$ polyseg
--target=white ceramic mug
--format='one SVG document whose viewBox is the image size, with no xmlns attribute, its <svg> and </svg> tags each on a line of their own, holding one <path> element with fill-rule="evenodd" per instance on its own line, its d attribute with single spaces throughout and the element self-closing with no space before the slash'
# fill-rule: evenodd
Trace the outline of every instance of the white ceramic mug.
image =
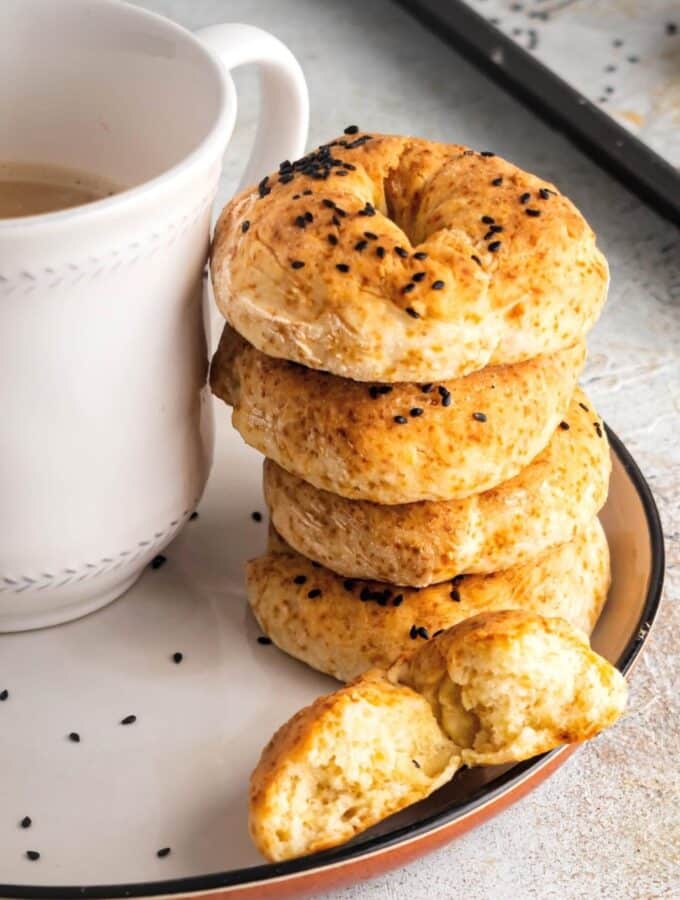
<svg viewBox="0 0 680 900">
<path fill-rule="evenodd" d="M 243 181 L 248 184 L 303 151 L 308 121 L 308 97 L 302 71 L 289 51 L 273 36 L 246 25 L 215 25 L 196 36 L 160 17 L 114 0 L 1 0 L 0 19 L 0 160 L 53 163 L 98 174 L 130 188 L 124 192 L 88 205 L 39 216 L 0 220 L 0 632 L 61 623 L 99 608 L 125 591 L 189 518 L 204 489 L 212 456 L 212 423 L 206 381 L 207 341 L 201 282 L 208 248 L 211 206 L 236 113 L 236 94 L 228 69 L 256 62 L 262 75 L 261 123 Z"/>
</svg>

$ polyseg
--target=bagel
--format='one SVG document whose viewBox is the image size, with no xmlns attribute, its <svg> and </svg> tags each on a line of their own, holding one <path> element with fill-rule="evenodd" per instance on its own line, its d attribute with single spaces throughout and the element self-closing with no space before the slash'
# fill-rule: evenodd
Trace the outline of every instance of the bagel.
<svg viewBox="0 0 680 900">
<path fill-rule="evenodd" d="M 274 531 L 268 553 L 246 563 L 246 581 L 249 604 L 263 632 L 284 652 L 339 680 L 348 681 L 372 667 L 385 667 L 401 654 L 415 651 L 423 639 L 482 611 L 519 608 L 550 616 L 558 616 L 590 634 L 605 602 L 610 579 L 608 544 L 598 519 L 592 519 L 573 540 L 528 563 L 495 574 L 464 576 L 419 590 L 370 581 L 348 580 L 294 552 Z"/>
<path fill-rule="evenodd" d="M 345 497 L 389 504 L 461 498 L 487 490 L 515 475 L 543 449 L 567 411 L 585 356 L 584 344 L 511 366 L 491 367 L 450 382 L 429 384 L 369 385 L 323 373 L 262 354 L 226 325 L 211 368 L 212 392 L 233 406 L 232 423 L 248 444 L 316 487 Z"/>
<path fill-rule="evenodd" d="M 551 184 L 494 155 L 408 137 L 366 134 L 333 141 L 294 163 L 283 162 L 280 171 L 234 197 L 219 217 L 212 248 L 211 273 L 217 305 L 233 327 L 262 352 L 359 381 L 418 382 L 457 378 L 490 364 L 511 364 L 569 347 L 581 339 L 598 317 L 608 286 L 608 269 L 591 229 L 576 208 Z"/>
<path fill-rule="evenodd" d="M 405 662 L 400 661 L 387 672 L 373 669 L 351 684 L 315 701 L 282 726 L 265 748 L 250 780 L 249 827 L 253 842 L 268 860 L 280 861 L 338 845 L 399 810 L 423 798 L 450 779 L 461 765 L 473 766 L 523 760 L 567 743 L 588 739 L 615 722 L 625 707 L 627 690 L 622 674 L 590 649 L 586 639 L 563 622 L 513 610 L 479 615 L 446 631 Z"/>
<path fill-rule="evenodd" d="M 562 424 L 558 426 L 545 449 L 517 475 L 490 490 L 461 500 L 433 501 L 387 506 L 365 501 L 350 500 L 316 488 L 267 459 L 264 464 L 264 493 L 274 527 L 294 550 L 345 576 L 420 587 L 449 579 L 460 573 L 491 573 L 523 563 L 568 540 L 597 514 L 607 498 L 611 461 L 607 439 L 600 420 L 585 395 L 578 389 Z"/>
</svg>

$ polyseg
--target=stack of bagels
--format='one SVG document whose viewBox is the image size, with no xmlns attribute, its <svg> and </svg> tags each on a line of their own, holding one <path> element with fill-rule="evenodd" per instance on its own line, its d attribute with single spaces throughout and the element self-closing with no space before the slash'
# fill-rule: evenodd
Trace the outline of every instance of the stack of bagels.
<svg viewBox="0 0 680 900">
<path fill-rule="evenodd" d="M 599 616 L 609 585 L 608 549 L 597 515 L 606 498 L 611 463 L 603 423 L 576 382 L 586 359 L 584 338 L 602 308 L 608 284 L 608 266 L 584 217 L 556 187 L 493 154 L 406 137 L 361 134 L 350 127 L 347 133 L 235 197 L 220 217 L 213 246 L 212 273 L 216 300 L 227 321 L 211 370 L 212 391 L 233 407 L 232 422 L 246 442 L 265 454 L 264 490 L 272 525 L 269 550 L 247 565 L 248 596 L 258 622 L 279 648 L 345 682 L 374 665 L 385 666 L 442 630 L 478 612 L 517 608 L 562 618 L 589 634 Z"/>
</svg>

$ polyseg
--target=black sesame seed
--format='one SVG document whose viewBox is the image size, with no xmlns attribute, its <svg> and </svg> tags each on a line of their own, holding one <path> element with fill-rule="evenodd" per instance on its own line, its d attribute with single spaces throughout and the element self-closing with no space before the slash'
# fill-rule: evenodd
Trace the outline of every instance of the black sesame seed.
<svg viewBox="0 0 680 900">
<path fill-rule="evenodd" d="M 519 203 L 524 204 L 528 202 L 531 196 L 529 192 L 526 192 L 519 196 Z"/>
<path fill-rule="evenodd" d="M 426 272 L 422 271 L 420 271 L 413 274 L 412 279 L 415 282 L 421 282 L 426 276 Z"/>
<path fill-rule="evenodd" d="M 450 591 L 450 598 L 455 602 L 460 602 L 460 592 L 455 588 Z"/>
<path fill-rule="evenodd" d="M 411 282 L 407 283 L 402 289 L 402 293 L 408 293 L 412 292 L 415 288 L 416 287 L 415 283 Z"/>
<path fill-rule="evenodd" d="M 68 737 L 71 742 L 79 743 L 81 740 L 79 733 L 75 732 L 70 732 L 72 733 L 69 733 Z"/>
<path fill-rule="evenodd" d="M 429 639 L 429 633 L 427 629 L 422 626 L 417 629 L 417 635 L 424 639 Z"/>
<path fill-rule="evenodd" d="M 251 513 L 251 517 L 253 521 L 257 522 L 261 522 L 262 520 L 262 515 L 259 511 L 255 511 Z"/>
<path fill-rule="evenodd" d="M 242 233 L 246 233 L 248 230 L 250 226 L 250 224 L 249 220 L 244 220 L 241 225 L 241 229 Z"/>
<path fill-rule="evenodd" d="M 445 282 L 441 280 L 437 280 L 432 283 L 431 288 L 433 290 L 440 290 L 444 289 L 445 285 Z"/>
<path fill-rule="evenodd" d="M 496 153 L 489 151 L 482 151 L 481 150 L 480 155 L 486 157 L 494 157 Z"/>
<path fill-rule="evenodd" d="M 395 246 L 394 251 L 399 257 L 404 258 L 408 257 L 408 254 L 406 250 L 400 246 Z"/>
<path fill-rule="evenodd" d="M 293 580 L 295 584 L 300 585 L 305 584 L 307 580 L 307 576 L 303 575 L 305 574 L 302 574 L 295 576 Z"/>
<path fill-rule="evenodd" d="M 258 636 L 257 638 L 257 642 L 262 645 L 271 645 L 272 641 L 270 637 L 264 636 Z"/>
<path fill-rule="evenodd" d="M 26 856 L 29 860 L 34 861 L 40 859 L 40 853 L 37 851 L 33 850 L 29 850 L 27 851 L 26 852 Z"/>
<path fill-rule="evenodd" d="M 295 217 L 294 223 L 295 225 L 300 228 L 305 228 L 306 226 L 306 221 L 304 216 L 303 215 L 299 215 Z"/>
<path fill-rule="evenodd" d="M 355 585 L 355 581 L 351 579 L 347 579 L 343 581 L 343 586 L 345 590 L 350 592 L 354 590 Z"/>
<path fill-rule="evenodd" d="M 502 245 L 502 241 L 496 240 L 488 244 L 488 248 L 489 252 L 495 252 L 499 250 Z"/>
<path fill-rule="evenodd" d="M 413 258 L 418 260 L 422 260 L 426 259 L 428 255 L 427 253 L 422 251 L 418 251 L 413 254 Z"/>
<path fill-rule="evenodd" d="M 472 256 L 471 254 L 471 258 L 477 265 L 481 266 L 482 264 L 480 258 L 476 255 L 473 254 Z"/>
<path fill-rule="evenodd" d="M 393 421 L 397 424 L 398 424 L 402 425 L 407 423 L 407 418 L 402 415 L 398 415 L 394 417 Z"/>
<path fill-rule="evenodd" d="M 412 758 L 412 762 L 416 768 L 420 769 L 421 767 L 417 760 L 413 759 Z"/>
<path fill-rule="evenodd" d="M 500 176 L 495 178 L 491 181 L 492 186 L 501 186 L 503 181 L 503 178 L 504 177 Z"/>
<path fill-rule="evenodd" d="M 568 430 L 571 428 L 570 427 L 569 423 L 565 421 L 561 421 L 559 424 L 559 428 L 562 430 Z"/>
<path fill-rule="evenodd" d="M 370 231 L 364 231 L 363 233 L 364 237 L 370 240 L 377 240 L 378 236 L 374 233 Z"/>
<path fill-rule="evenodd" d="M 336 235 L 332 234 L 328 234 L 327 239 L 330 244 L 334 246 L 338 244 L 338 239 Z"/>
<path fill-rule="evenodd" d="M 9 696 L 9 692 L 7 689 L 3 689 L 0 693 L 0 701 L 4 701 L 3 702 L 7 700 Z"/>
<path fill-rule="evenodd" d="M 422 416 L 424 412 L 423 408 L 418 407 L 414 407 L 410 409 L 409 414 L 412 417 L 418 417 Z"/>
<path fill-rule="evenodd" d="M 526 215 L 532 217 L 537 217 L 541 215 L 541 211 L 537 209 L 533 208 L 528 208 L 524 211 Z"/>
<path fill-rule="evenodd" d="M 294 269 L 300 269 L 305 266 L 305 265 L 304 261 L 298 260 L 293 260 L 291 263 L 291 267 Z"/>
<path fill-rule="evenodd" d="M 342 263 L 338 263 L 340 264 L 336 264 L 336 269 L 341 272 L 345 273 L 349 272 L 350 268 L 348 264 Z"/>
<path fill-rule="evenodd" d="M 173 653 L 172 658 L 172 659 L 175 664 L 179 664 L 182 662 L 183 658 L 183 653 L 178 651 Z"/>
<path fill-rule="evenodd" d="M 477 421 L 482 423 L 487 421 L 487 417 L 484 413 L 480 412 L 475 412 L 472 414 L 472 418 Z"/>
<path fill-rule="evenodd" d="M 420 318 L 420 314 L 414 309 L 411 307 L 407 307 L 405 310 L 406 313 L 413 318 L 416 319 Z"/>
<path fill-rule="evenodd" d="M 403 594 L 399 594 L 393 598 L 392 604 L 395 608 L 401 605 L 404 599 Z"/>
<path fill-rule="evenodd" d="M 368 245 L 368 244 L 367 240 L 362 239 L 357 242 L 354 246 L 354 250 L 360 252 L 364 250 Z"/>
<path fill-rule="evenodd" d="M 485 224 L 494 224 L 496 220 L 492 217 L 488 215 L 483 215 L 481 218 L 481 222 Z"/>
<path fill-rule="evenodd" d="M 165 847 L 158 850 L 156 855 L 160 858 L 164 858 L 168 856 L 171 852 L 171 848 L 169 847 Z"/>
<path fill-rule="evenodd" d="M 380 258 L 384 258 L 386 251 L 384 247 L 380 246 L 379 245 L 376 249 L 376 255 Z"/>
<path fill-rule="evenodd" d="M 162 554 L 158 554 L 151 560 L 151 565 L 152 569 L 157 570 L 163 566 L 167 562 L 167 557 Z"/>
<path fill-rule="evenodd" d="M 307 595 L 309 599 L 314 599 L 320 597 L 322 594 L 322 590 L 318 588 L 317 588 L 310 590 Z"/>
<path fill-rule="evenodd" d="M 20 822 L 20 826 L 25 829 L 30 827 L 32 823 L 32 821 L 30 817 L 29 816 L 25 816 Z"/>
<path fill-rule="evenodd" d="M 335 208 L 335 204 L 333 200 L 327 198 L 323 198 L 325 199 L 322 199 L 322 204 L 326 207 L 330 209 L 334 209 Z"/>
<path fill-rule="evenodd" d="M 199 514 L 197 511 L 193 511 L 189 517 L 189 521 L 194 521 L 199 518 Z"/>
<path fill-rule="evenodd" d="M 429 393 L 432 391 L 433 387 L 433 383 L 428 383 L 421 385 L 420 389 L 424 393 Z"/>
<path fill-rule="evenodd" d="M 352 135 L 357 134 L 359 130 L 358 126 L 354 125 L 350 125 L 345 128 L 343 133 L 348 135 Z"/>
<path fill-rule="evenodd" d="M 418 629 L 416 625 L 415 624 L 411 626 L 409 633 L 409 637 L 413 640 L 418 636 Z"/>
<path fill-rule="evenodd" d="M 134 724 L 137 719 L 136 715 L 131 714 L 124 717 L 120 722 L 121 725 L 127 725 Z"/>
</svg>

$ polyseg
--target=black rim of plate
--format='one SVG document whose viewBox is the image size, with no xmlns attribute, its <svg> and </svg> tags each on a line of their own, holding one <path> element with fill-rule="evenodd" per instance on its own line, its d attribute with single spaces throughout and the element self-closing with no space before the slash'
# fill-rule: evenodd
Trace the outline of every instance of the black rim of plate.
<svg viewBox="0 0 680 900">
<path fill-rule="evenodd" d="M 388 849 L 441 827 L 493 800 L 524 779 L 529 771 L 545 764 L 549 758 L 564 751 L 558 749 L 516 765 L 490 782 L 467 800 L 416 822 L 358 844 L 352 843 L 333 850 L 326 851 L 279 864 L 266 864 L 210 874 L 176 879 L 107 885 L 66 885 L 62 886 L 0 885 L 0 897 L 10 900 L 77 900 L 81 898 L 102 898 L 155 897 L 215 891 L 220 889 L 290 877 L 359 859 L 365 855 Z M 651 564 L 647 595 L 635 630 L 617 662 L 617 667 L 626 674 L 640 652 L 659 609 L 665 564 L 663 534 L 659 514 L 650 488 L 636 463 L 620 439 L 605 425 L 611 447 L 633 484 L 642 504 L 647 524 L 651 549 Z"/>
</svg>

